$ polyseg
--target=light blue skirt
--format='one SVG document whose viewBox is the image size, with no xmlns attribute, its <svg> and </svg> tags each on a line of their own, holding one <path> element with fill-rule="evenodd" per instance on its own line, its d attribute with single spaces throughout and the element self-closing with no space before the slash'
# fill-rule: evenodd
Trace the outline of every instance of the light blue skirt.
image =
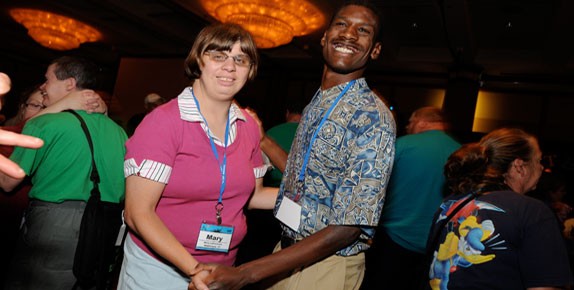
<svg viewBox="0 0 574 290">
<path fill-rule="evenodd" d="M 124 249 L 124 256 L 118 284 L 118 290 L 155 290 L 159 289 L 172 290 L 187 290 L 190 282 L 189 277 L 182 275 L 178 269 L 172 266 L 164 264 L 141 249 L 136 245 L 128 234 L 125 242 Z"/>
</svg>

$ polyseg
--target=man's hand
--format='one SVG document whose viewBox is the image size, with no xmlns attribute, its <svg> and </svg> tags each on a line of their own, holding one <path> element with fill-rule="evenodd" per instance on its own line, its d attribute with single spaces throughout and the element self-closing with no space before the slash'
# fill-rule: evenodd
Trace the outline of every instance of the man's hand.
<svg viewBox="0 0 574 290">
<path fill-rule="evenodd" d="M 0 144 L 5 145 L 17 146 L 29 148 L 38 148 L 43 145 L 43 141 L 39 138 L 23 135 L 12 132 L 6 131 L 0 129 Z M 10 177 L 18 179 L 25 177 L 25 172 L 15 163 L 10 160 L 4 156 L 0 156 L 0 171 L 4 173 Z"/>
<path fill-rule="evenodd" d="M 193 283 L 190 283 L 190 290 L 196 290 L 194 289 L 202 290 L 205 288 L 198 288 L 204 285 L 208 285 L 209 287 L 204 289 L 217 290 L 239 290 L 248 283 L 246 278 L 241 271 L 237 268 L 214 264 L 201 264 L 196 268 L 201 270 L 210 272 L 209 276 L 203 278 L 200 283 L 195 284 L 195 274 L 193 278 Z M 192 289 L 191 285 L 192 284 L 197 287 Z"/>
</svg>

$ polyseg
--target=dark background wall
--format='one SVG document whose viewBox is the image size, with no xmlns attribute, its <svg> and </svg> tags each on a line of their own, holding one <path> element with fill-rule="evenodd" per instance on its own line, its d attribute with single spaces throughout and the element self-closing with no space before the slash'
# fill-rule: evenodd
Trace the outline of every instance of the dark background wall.
<svg viewBox="0 0 574 290">
<path fill-rule="evenodd" d="M 367 79 L 372 88 L 377 90 L 389 101 L 396 113 L 401 134 L 412 111 L 423 106 L 433 106 L 442 107 L 449 95 L 457 99 L 451 109 L 460 115 L 451 116 L 453 123 L 460 123 L 462 118 L 471 122 L 469 130 L 459 130 L 459 134 L 472 138 L 473 133 L 483 133 L 502 126 L 520 126 L 538 135 L 542 143 L 552 149 L 566 149 L 574 144 L 574 122 L 569 118 L 574 109 L 574 98 L 571 92 L 552 91 L 552 92 L 521 90 L 479 88 L 476 92 L 471 88 L 472 84 L 456 84 L 454 89 L 446 77 L 441 84 L 426 84 L 422 82 L 406 82 L 400 78 L 391 79 L 387 76 L 371 71 L 367 71 Z M 143 111 L 143 98 L 149 93 L 155 92 L 169 99 L 176 97 L 189 82 L 183 74 L 183 58 L 118 58 L 118 60 L 102 65 L 102 89 L 112 95 L 112 110 L 123 123 L 134 114 Z M 322 67 L 319 63 L 315 70 L 302 72 L 296 70 L 274 69 L 272 65 L 262 66 L 256 80 L 247 84 L 237 97 L 239 103 L 257 110 L 266 127 L 270 127 L 283 121 L 285 105 L 290 102 L 308 102 L 319 87 Z M 18 96 L 24 88 L 43 82 L 45 69 L 49 63 L 30 63 L 20 60 L 2 59 L 0 63 L 0 68 L 11 76 L 13 83 L 13 89 L 5 98 L 3 113 L 8 117 L 15 114 Z"/>
</svg>

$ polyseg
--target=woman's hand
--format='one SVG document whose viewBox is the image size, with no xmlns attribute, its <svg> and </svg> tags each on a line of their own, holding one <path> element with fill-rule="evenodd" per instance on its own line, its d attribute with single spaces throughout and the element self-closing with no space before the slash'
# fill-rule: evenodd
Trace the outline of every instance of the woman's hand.
<svg viewBox="0 0 574 290">
<path fill-rule="evenodd" d="M 205 282 L 205 279 L 209 276 L 210 272 L 211 271 L 205 270 L 199 270 L 198 272 L 194 272 L 194 274 L 192 274 L 191 281 L 188 287 L 188 290 L 209 290 L 209 288 Z M 197 264 L 200 265 L 202 264 Z"/>
<path fill-rule="evenodd" d="M 83 110 L 89 113 L 107 113 L 107 106 L 98 93 L 92 90 L 82 90 L 80 91 L 74 91 L 70 93 L 63 98 L 44 109 L 34 116 L 35 117 L 45 114 L 54 113 L 58 113 L 69 109 L 74 110 Z"/>
<path fill-rule="evenodd" d="M 84 110 L 89 113 L 107 113 L 107 106 L 98 93 L 92 90 L 83 90 L 81 91 L 76 91 L 72 92 L 62 99 L 66 104 L 66 108 L 74 110 Z"/>
<path fill-rule="evenodd" d="M 238 290 L 248 284 L 247 279 L 244 275 L 238 268 L 215 264 L 200 264 L 196 267 L 196 271 L 201 270 L 202 277 L 195 277 L 197 274 L 193 277 L 192 283 L 190 283 L 189 290 L 202 290 L 215 289 Z M 204 272 L 208 272 L 209 276 L 203 276 Z M 194 284 L 197 279 L 198 284 Z M 200 287 L 206 287 L 204 288 L 198 288 Z"/>
</svg>

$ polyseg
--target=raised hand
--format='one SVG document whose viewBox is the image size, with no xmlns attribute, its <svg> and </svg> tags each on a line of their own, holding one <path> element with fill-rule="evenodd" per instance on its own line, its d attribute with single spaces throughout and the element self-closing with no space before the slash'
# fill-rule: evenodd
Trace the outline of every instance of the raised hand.
<svg viewBox="0 0 574 290">
<path fill-rule="evenodd" d="M 17 146 L 29 148 L 38 148 L 43 145 L 43 141 L 38 138 L 15 133 L 3 130 L 0 129 L 0 144 L 5 145 Z M 15 163 L 10 160 L 4 156 L 0 155 L 0 171 L 11 177 L 16 179 L 25 177 L 25 172 Z"/>
<path fill-rule="evenodd" d="M 78 91 L 74 91 L 70 93 L 63 98 L 47 107 L 39 113 L 34 116 L 35 117 L 45 114 L 54 113 L 58 113 L 68 109 L 75 110 L 83 110 L 89 113 L 104 113 L 107 111 L 107 107 L 105 103 L 101 98 L 99 94 L 92 90 L 82 90 Z"/>
<path fill-rule="evenodd" d="M 101 96 L 96 92 L 91 90 L 86 90 L 82 91 L 83 98 L 85 98 L 86 110 L 89 113 L 103 113 L 103 114 L 107 113 L 108 108 L 106 104 L 103 100 Z"/>
</svg>

